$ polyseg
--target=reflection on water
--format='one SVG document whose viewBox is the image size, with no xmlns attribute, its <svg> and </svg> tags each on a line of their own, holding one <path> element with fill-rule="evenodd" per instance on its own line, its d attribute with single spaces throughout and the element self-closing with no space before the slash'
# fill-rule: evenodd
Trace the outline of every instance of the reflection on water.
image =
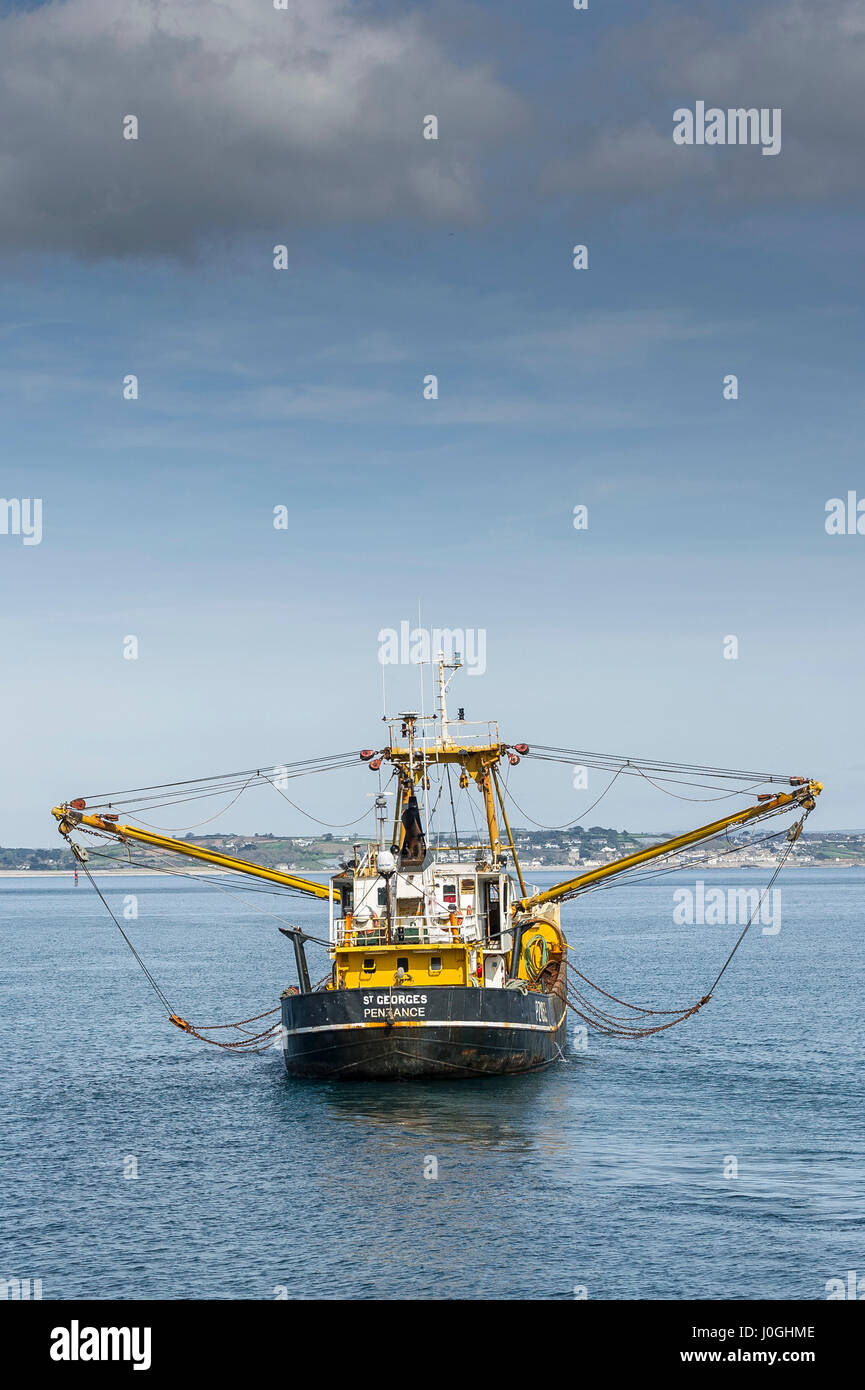
<svg viewBox="0 0 865 1390">
<path fill-rule="evenodd" d="M 377 1084 L 330 1084 L 321 1089 L 319 1098 L 327 1119 L 363 1127 L 386 1129 L 392 1137 L 446 1139 L 448 1143 L 466 1146 L 481 1156 L 487 1151 L 530 1152 L 537 1149 L 544 1136 L 537 1128 L 538 1109 L 545 1107 L 545 1095 L 550 1089 L 548 1076 L 542 1073 L 523 1077 L 508 1077 L 479 1080 Z"/>
</svg>

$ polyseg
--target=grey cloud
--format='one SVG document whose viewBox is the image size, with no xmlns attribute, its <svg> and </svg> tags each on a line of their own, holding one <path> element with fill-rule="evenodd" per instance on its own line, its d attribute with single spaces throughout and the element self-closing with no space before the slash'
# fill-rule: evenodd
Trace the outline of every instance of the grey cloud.
<svg viewBox="0 0 865 1390">
<path fill-rule="evenodd" d="M 373 222 L 401 217 L 470 222 L 482 215 L 479 160 L 507 132 L 524 124 L 524 105 L 485 66 L 459 67 L 410 13 L 377 22 L 343 0 L 291 0 L 288 11 L 276 11 L 267 0 L 177 0 L 168 7 L 142 0 L 68 0 L 0 18 L 0 40 L 6 77 L 0 103 L 0 248 L 51 249 L 95 256 L 150 254 L 193 256 L 198 248 L 248 234 L 261 235 L 263 248 L 291 239 L 294 229 L 332 222 Z M 439 142 L 422 139 L 422 119 L 431 113 L 441 121 Z M 139 116 L 139 140 L 122 139 L 122 118 Z"/>
<path fill-rule="evenodd" d="M 731 203 L 808 201 L 862 195 L 865 128 L 865 5 L 859 0 L 786 0 L 782 3 L 752 4 L 736 28 L 668 6 L 657 7 L 638 25 L 618 30 L 602 45 L 595 64 L 593 83 L 594 120 L 574 154 L 551 157 L 542 174 L 545 191 L 594 194 L 603 199 L 673 197 L 680 203 L 692 196 Z M 698 99 L 723 109 L 734 107 L 782 108 L 783 143 L 779 158 L 765 159 L 756 148 L 675 147 L 672 140 L 674 109 L 693 106 Z"/>
<path fill-rule="evenodd" d="M 0 251 L 53 250 L 91 257 L 150 255 L 184 258 L 249 237 L 257 239 L 265 267 L 272 247 L 311 229 L 336 226 L 349 238 L 354 227 L 415 220 L 420 224 L 473 224 L 491 209 L 503 217 L 532 218 L 539 198 L 577 193 L 590 209 L 633 199 L 675 214 L 693 200 L 739 205 L 846 197 L 861 192 L 865 119 L 865 9 L 861 0 L 754 0 L 734 21 L 663 5 L 629 26 L 615 25 L 600 43 L 584 83 L 564 92 L 559 75 L 532 94 L 519 95 L 497 78 L 488 62 L 455 58 L 466 48 L 454 12 L 432 32 L 431 17 L 394 3 L 374 19 L 369 7 L 344 0 L 291 0 L 288 11 L 274 11 L 271 0 L 173 0 L 169 6 L 150 0 L 59 0 L 0 20 L 5 81 L 0 96 Z M 757 150 L 674 147 L 672 112 L 699 99 L 718 106 L 782 106 L 784 144 L 779 158 L 764 159 Z M 440 141 L 423 141 L 420 123 L 429 112 L 440 119 Z M 140 118 L 140 140 L 124 141 L 120 123 L 128 112 Z"/>
<path fill-rule="evenodd" d="M 690 175 L 702 179 L 710 176 L 712 166 L 708 160 L 697 161 L 687 158 L 692 152 L 674 146 L 669 132 L 661 133 L 644 119 L 632 125 L 601 132 L 583 154 L 551 161 L 542 174 L 541 181 L 544 192 L 558 193 L 573 190 L 587 193 L 612 194 L 624 192 L 632 196 L 648 196 L 682 182 Z"/>
</svg>

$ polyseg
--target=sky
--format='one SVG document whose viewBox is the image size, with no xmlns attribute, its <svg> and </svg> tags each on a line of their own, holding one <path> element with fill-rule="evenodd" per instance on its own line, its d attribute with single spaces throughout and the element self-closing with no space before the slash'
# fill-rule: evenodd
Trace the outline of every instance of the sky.
<svg viewBox="0 0 865 1390">
<path fill-rule="evenodd" d="M 40 499 L 41 539 L 0 532 L 2 846 L 57 843 L 50 806 L 73 796 L 381 745 L 382 675 L 391 709 L 418 703 L 418 668 L 380 665 L 380 634 L 405 622 L 484 633 L 485 669 L 458 675 L 452 699 L 512 740 L 813 776 L 826 787 L 809 830 L 864 827 L 862 739 L 864 534 L 828 534 L 826 503 L 864 497 L 862 366 L 862 251 L 865 13 L 863 0 L 649 4 L 383 3 L 159 0 L 0 4 L 0 391 L 3 499 Z M 782 147 L 676 145 L 673 112 L 695 106 L 781 110 Z M 603 784 L 575 790 L 570 768 L 523 764 L 511 789 L 539 823 L 576 822 Z M 620 783 L 589 823 L 675 831 L 700 822 L 700 808 Z M 313 779 L 296 800 L 332 824 L 363 812 L 373 780 L 362 770 Z M 310 826 L 275 794 L 214 827 L 301 834 Z"/>
</svg>

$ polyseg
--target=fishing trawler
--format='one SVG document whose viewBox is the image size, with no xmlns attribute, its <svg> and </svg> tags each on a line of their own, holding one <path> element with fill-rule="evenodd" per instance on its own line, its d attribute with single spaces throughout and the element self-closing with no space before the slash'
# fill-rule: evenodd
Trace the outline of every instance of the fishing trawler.
<svg viewBox="0 0 865 1390">
<path fill-rule="evenodd" d="M 625 1003 L 594 985 L 572 964 L 560 920 L 560 903 L 656 861 L 681 865 L 693 846 L 711 843 L 750 823 L 791 811 L 798 818 L 783 832 L 785 861 L 822 786 L 807 778 L 632 759 L 502 741 L 497 724 L 448 718 L 447 691 L 462 662 L 441 655 L 437 665 L 437 709 L 430 715 L 407 710 L 386 721 L 388 732 L 384 747 L 188 783 L 138 789 L 95 801 L 79 797 L 52 809 L 60 830 L 87 873 L 88 850 L 72 836 L 79 833 L 181 856 L 329 903 L 328 976 L 313 987 L 305 952 L 313 937 L 295 925 L 279 927 L 293 943 L 298 982 L 283 990 L 278 1021 L 253 1034 L 247 1026 L 275 1009 L 233 1025 L 240 1037 L 228 1044 L 178 1015 L 148 972 L 173 1024 L 193 1036 L 241 1051 L 258 1051 L 279 1041 L 289 1074 L 307 1077 L 355 1079 L 464 1078 L 532 1072 L 546 1068 L 564 1055 L 568 1008 L 602 1033 L 644 1037 L 691 1017 L 710 999 L 711 990 L 688 1009 L 659 1010 Z M 647 776 L 655 782 L 728 788 L 742 781 L 753 804 L 698 829 L 642 848 L 543 890 L 526 884 L 508 816 L 503 774 L 531 756 Z M 379 776 L 375 838 L 359 842 L 326 884 L 267 867 L 134 824 L 145 809 L 261 784 L 359 761 Z M 475 799 L 484 833 L 468 839 L 458 831 L 454 793 Z M 755 784 L 786 783 L 791 790 L 752 796 Z M 388 816 L 383 777 L 393 784 L 394 817 Z M 443 833 L 441 809 L 450 806 L 452 825 Z M 121 824 L 119 805 L 133 813 Z"/>
</svg>

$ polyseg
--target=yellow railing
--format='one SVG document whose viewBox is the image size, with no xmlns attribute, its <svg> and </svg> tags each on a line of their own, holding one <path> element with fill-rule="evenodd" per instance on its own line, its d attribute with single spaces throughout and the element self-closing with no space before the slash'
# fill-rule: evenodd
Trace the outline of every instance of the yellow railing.
<svg viewBox="0 0 865 1390">
<path fill-rule="evenodd" d="M 360 922 L 352 917 L 335 919 L 336 944 L 341 947 L 367 947 L 391 945 L 418 945 L 441 946 L 453 943 L 477 941 L 479 933 L 475 919 L 452 914 L 450 918 L 440 923 L 430 924 L 416 917 L 397 918 L 392 921 L 389 935 L 385 917 Z"/>
</svg>

